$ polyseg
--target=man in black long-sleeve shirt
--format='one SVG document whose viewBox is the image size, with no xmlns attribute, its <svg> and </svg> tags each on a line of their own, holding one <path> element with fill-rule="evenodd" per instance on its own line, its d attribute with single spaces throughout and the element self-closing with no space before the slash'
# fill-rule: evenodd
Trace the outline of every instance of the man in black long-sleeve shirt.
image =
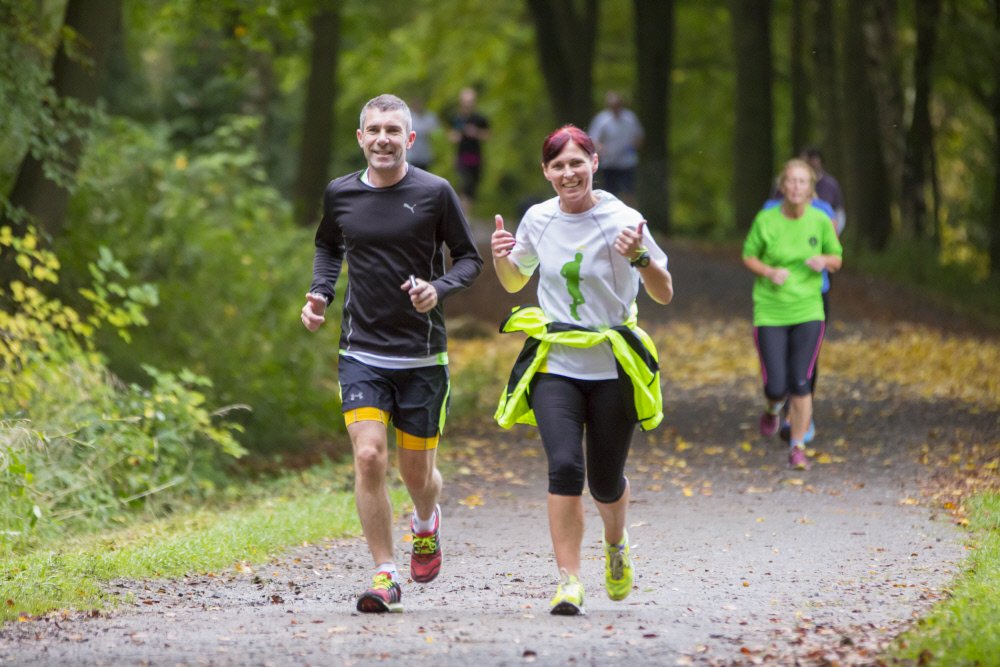
<svg viewBox="0 0 1000 667">
<path fill-rule="evenodd" d="M 327 186 L 323 200 L 323 216 L 316 234 L 313 280 L 302 311 L 302 322 L 311 332 L 318 329 L 335 294 L 334 289 L 344 259 L 351 266 L 343 308 L 338 371 L 343 411 L 354 452 L 356 502 L 363 531 L 376 566 L 371 586 L 356 600 L 359 612 L 402 611 L 400 578 L 393 560 L 392 510 L 386 487 L 389 421 L 395 428 L 400 473 L 414 503 L 410 577 L 421 584 L 435 579 L 442 562 L 439 499 L 442 481 L 436 465 L 436 450 L 447 411 L 449 384 L 445 323 L 441 300 L 456 290 L 469 286 L 483 267 L 457 195 L 446 180 L 407 164 L 405 153 L 414 140 L 410 112 L 404 101 L 394 95 L 381 95 L 368 102 L 362 110 L 357 138 L 368 164 L 367 169 L 335 179 Z M 446 268 L 444 245 L 451 256 L 451 268 Z"/>
</svg>

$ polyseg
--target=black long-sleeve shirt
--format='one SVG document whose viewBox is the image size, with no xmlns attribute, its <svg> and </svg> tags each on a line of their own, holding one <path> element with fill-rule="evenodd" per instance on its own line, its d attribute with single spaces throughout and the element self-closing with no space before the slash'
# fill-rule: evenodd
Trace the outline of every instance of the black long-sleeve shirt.
<svg viewBox="0 0 1000 667">
<path fill-rule="evenodd" d="M 316 234 L 312 284 L 309 291 L 322 295 L 329 303 L 333 300 L 336 282 L 345 257 L 349 267 L 347 289 L 344 300 L 340 349 L 398 357 L 423 357 L 446 352 L 447 342 L 442 301 L 452 292 L 470 285 L 482 270 L 483 261 L 477 250 L 469 226 L 452 186 L 444 179 L 412 166 L 401 181 L 387 188 L 374 188 L 362 182 L 360 171 L 333 180 L 324 191 L 323 216 Z M 407 292 L 399 287 L 412 275 L 432 284 L 438 292 L 438 304 L 426 314 L 415 311 Z M 451 269 L 446 268 L 445 245 L 450 253 Z"/>
</svg>

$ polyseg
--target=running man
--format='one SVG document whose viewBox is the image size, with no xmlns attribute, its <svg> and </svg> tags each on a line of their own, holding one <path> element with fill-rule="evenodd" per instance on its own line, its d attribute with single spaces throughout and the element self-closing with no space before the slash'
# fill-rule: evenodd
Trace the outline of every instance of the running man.
<svg viewBox="0 0 1000 667">
<path fill-rule="evenodd" d="M 312 282 L 300 317 L 308 330 L 315 331 L 323 324 L 344 259 L 350 267 L 342 314 L 338 371 L 343 413 L 353 448 L 356 504 L 364 534 L 375 565 L 371 586 L 356 599 L 360 612 L 402 612 L 400 576 L 394 561 L 392 526 L 394 516 L 387 489 L 389 423 L 394 424 L 399 471 L 413 502 L 410 578 L 424 584 L 436 578 L 442 564 L 440 492 L 443 480 L 436 466 L 436 454 L 447 411 L 450 387 L 445 322 L 441 301 L 456 290 L 469 286 L 482 270 L 482 262 L 457 195 L 446 180 L 407 164 L 406 155 L 415 138 L 410 111 L 403 99 L 385 93 L 367 102 L 361 112 L 357 138 L 368 168 L 333 180 L 324 190 L 323 215 L 316 234 Z M 446 268 L 444 245 L 451 255 L 451 268 Z"/>
</svg>

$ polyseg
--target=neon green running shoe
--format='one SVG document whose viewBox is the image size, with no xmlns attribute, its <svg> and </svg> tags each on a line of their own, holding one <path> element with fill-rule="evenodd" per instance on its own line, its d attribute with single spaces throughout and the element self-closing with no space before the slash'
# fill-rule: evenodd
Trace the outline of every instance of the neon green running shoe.
<svg viewBox="0 0 1000 667">
<path fill-rule="evenodd" d="M 560 581 L 555 595 L 550 603 L 552 615 L 580 615 L 586 613 L 583 607 L 584 597 L 584 589 L 577 576 L 568 574 L 564 568 L 560 572 Z"/>
<path fill-rule="evenodd" d="M 627 531 L 623 535 L 623 546 L 620 550 L 617 545 L 610 545 L 604 539 L 604 547 L 606 559 L 605 576 L 605 584 L 608 596 L 612 600 L 619 601 L 625 599 L 631 592 L 633 584 L 634 572 L 630 557 L 630 549 Z"/>
</svg>

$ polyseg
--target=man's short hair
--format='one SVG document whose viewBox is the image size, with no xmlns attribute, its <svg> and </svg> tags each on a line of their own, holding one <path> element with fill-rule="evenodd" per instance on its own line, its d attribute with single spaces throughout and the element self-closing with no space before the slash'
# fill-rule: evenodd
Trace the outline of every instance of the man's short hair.
<svg viewBox="0 0 1000 667">
<path fill-rule="evenodd" d="M 807 159 L 819 159 L 821 162 L 823 159 L 822 153 L 818 147 L 812 146 L 806 146 L 799 152 L 799 157 Z"/>
<path fill-rule="evenodd" d="M 368 111 L 374 109 L 384 112 L 391 111 L 403 111 L 405 120 L 405 130 L 408 135 L 412 128 L 412 115 L 408 106 L 405 101 L 397 96 L 390 94 L 382 94 L 366 102 L 361 111 L 359 121 L 359 129 L 364 130 L 365 119 Z"/>
</svg>

